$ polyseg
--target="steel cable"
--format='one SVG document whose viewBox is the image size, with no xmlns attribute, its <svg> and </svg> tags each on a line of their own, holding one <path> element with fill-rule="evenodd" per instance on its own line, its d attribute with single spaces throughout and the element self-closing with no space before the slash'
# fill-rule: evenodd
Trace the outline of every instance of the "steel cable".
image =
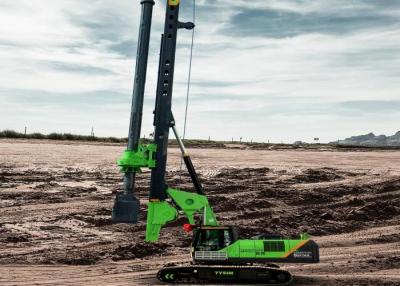
<svg viewBox="0 0 400 286">
<path fill-rule="evenodd" d="M 187 89 L 186 100 L 185 109 L 184 124 L 182 140 L 184 143 L 186 136 L 188 113 L 189 104 L 190 92 L 191 79 L 192 71 L 193 53 L 195 34 L 195 28 L 192 29 L 191 44 L 190 50 L 189 67 L 188 76 Z M 196 0 L 193 0 L 192 22 L 195 24 L 196 18 Z M 181 160 L 180 169 L 180 173 L 182 172 L 182 168 L 183 164 L 182 157 Z"/>
</svg>

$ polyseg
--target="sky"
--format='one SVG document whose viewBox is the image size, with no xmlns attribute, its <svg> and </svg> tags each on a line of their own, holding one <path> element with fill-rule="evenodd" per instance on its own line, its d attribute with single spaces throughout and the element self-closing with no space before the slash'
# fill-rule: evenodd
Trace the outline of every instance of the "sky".
<svg viewBox="0 0 400 286">
<path fill-rule="evenodd" d="M 390 0 L 196 0 L 196 24 L 187 131 L 187 137 L 220 140 L 234 140 L 290 143 L 299 140 L 312 143 L 314 137 L 326 142 L 371 132 L 390 135 L 400 130 L 400 1 Z M 90 134 L 93 125 L 96 136 L 126 137 L 128 132 L 134 69 L 141 7 L 138 0 L 52 0 L 0 0 L 0 128 L 22 131 L 26 125 L 29 132 Z M 148 136 L 153 130 L 153 118 L 160 40 L 164 21 L 165 1 L 157 0 L 154 8 L 142 134 Z M 173 110 L 178 126 L 182 133 L 187 87 L 191 31 L 179 30 L 173 99 Z M 184 22 L 192 19 L 193 0 L 182 0 L 180 20 Z"/>
</svg>

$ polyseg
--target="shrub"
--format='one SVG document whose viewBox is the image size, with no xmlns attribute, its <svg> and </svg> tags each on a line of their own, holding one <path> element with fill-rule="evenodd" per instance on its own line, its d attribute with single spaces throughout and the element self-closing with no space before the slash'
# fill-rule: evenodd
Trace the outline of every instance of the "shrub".
<svg viewBox="0 0 400 286">
<path fill-rule="evenodd" d="M 17 131 L 9 130 L 5 130 L 1 132 L 0 133 L 0 137 L 5 138 L 21 138 L 25 136 L 21 133 L 15 132 Z"/>
<path fill-rule="evenodd" d="M 34 133 L 27 135 L 26 139 L 27 138 L 34 139 L 46 139 L 46 136 L 44 134 L 38 133 Z"/>
<path fill-rule="evenodd" d="M 65 140 L 65 138 L 63 134 L 54 133 L 50 133 L 52 134 L 47 135 L 47 139 L 54 140 Z"/>
</svg>

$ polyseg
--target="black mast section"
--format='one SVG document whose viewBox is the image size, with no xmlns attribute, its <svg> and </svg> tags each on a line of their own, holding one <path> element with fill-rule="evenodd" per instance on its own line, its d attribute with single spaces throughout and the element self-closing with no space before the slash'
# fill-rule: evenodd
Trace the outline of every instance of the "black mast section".
<svg viewBox="0 0 400 286">
<path fill-rule="evenodd" d="M 166 192 L 167 186 L 165 181 L 165 177 L 167 158 L 167 151 L 169 134 L 169 130 L 175 123 L 172 115 L 171 108 L 175 62 L 177 35 L 178 28 L 183 28 L 190 29 L 194 28 L 194 23 L 182 23 L 178 21 L 179 11 L 179 1 L 173 1 L 169 0 L 167 4 L 164 33 L 162 36 L 162 40 L 160 56 L 160 61 L 155 109 L 154 114 L 154 124 L 155 128 L 154 137 L 154 143 L 157 144 L 156 161 L 156 167 L 152 169 L 151 178 L 151 188 L 149 197 L 151 201 L 165 200 L 167 196 Z"/>
<path fill-rule="evenodd" d="M 142 6 L 141 17 L 136 62 L 136 66 L 132 102 L 131 114 L 127 150 L 136 151 L 139 143 L 141 130 L 144 95 L 148 61 L 149 47 L 153 8 L 154 0 L 143 0 L 140 2 Z M 135 182 L 135 171 L 130 168 L 124 173 L 124 193 L 118 193 L 114 203 L 112 218 L 114 222 L 127 222 L 136 223 L 138 219 L 139 209 L 139 201 L 135 196 L 134 192 Z"/>
</svg>

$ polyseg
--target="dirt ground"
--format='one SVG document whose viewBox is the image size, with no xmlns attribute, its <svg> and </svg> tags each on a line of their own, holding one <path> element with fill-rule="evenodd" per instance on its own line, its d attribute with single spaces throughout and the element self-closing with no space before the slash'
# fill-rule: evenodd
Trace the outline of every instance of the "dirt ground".
<svg viewBox="0 0 400 286">
<path fill-rule="evenodd" d="M 192 157 L 220 223 L 237 226 L 243 238 L 263 233 L 278 233 L 294 235 L 307 230 L 321 246 L 321 263 L 310 265 L 281 265 L 295 275 L 294 285 L 400 285 L 400 151 L 376 151 L 364 152 L 240 150 L 241 149 L 192 149 Z M 181 219 L 163 230 L 160 243 L 147 245 L 144 241 L 145 205 L 150 176 L 146 171 L 138 176 L 137 191 L 142 203 L 141 223 L 137 225 L 112 224 L 110 218 L 113 199 L 112 192 L 122 188 L 122 179 L 114 161 L 123 153 L 124 146 L 42 141 L 0 140 L 0 285 L 156 285 L 155 273 L 162 265 L 170 262 L 190 260 L 188 249 L 190 238 L 181 228 L 185 220 Z M 178 149 L 171 149 L 169 159 L 170 171 L 168 175 L 169 185 L 187 190 L 192 188 L 186 171 L 181 172 Z"/>
</svg>

